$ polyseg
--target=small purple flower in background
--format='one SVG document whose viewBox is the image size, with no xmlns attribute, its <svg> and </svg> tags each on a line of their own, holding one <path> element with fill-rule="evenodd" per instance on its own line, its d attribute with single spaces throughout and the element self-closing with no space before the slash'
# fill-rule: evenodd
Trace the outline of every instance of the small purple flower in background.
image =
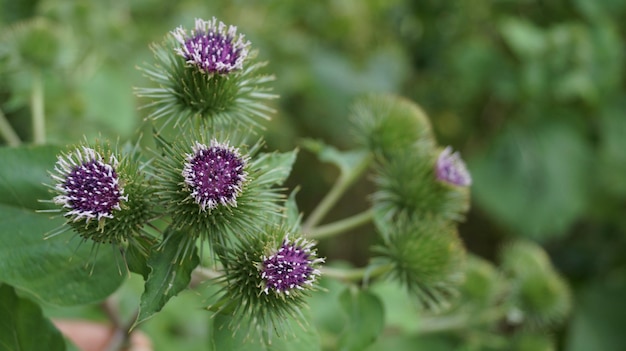
<svg viewBox="0 0 626 351">
<path fill-rule="evenodd" d="M 438 180 L 459 186 L 469 186 L 472 182 L 471 176 L 466 167 L 458 152 L 452 152 L 452 148 L 449 146 L 442 151 L 437 160 L 436 165 L 436 175 Z"/>
<path fill-rule="evenodd" d="M 316 258 L 316 253 L 312 249 L 314 244 L 303 239 L 299 238 L 292 242 L 285 238 L 280 248 L 272 255 L 263 257 L 261 272 L 261 277 L 265 282 L 265 286 L 263 290 L 266 294 L 271 290 L 277 293 L 284 293 L 289 295 L 290 291 L 294 289 L 303 290 L 305 285 L 312 285 L 316 278 L 321 272 L 313 266 L 324 261 L 322 258 Z"/>
<path fill-rule="evenodd" d="M 182 174 L 194 200 L 200 206 L 203 211 L 214 209 L 220 204 L 237 207 L 236 200 L 242 190 L 247 174 L 244 169 L 247 163 L 247 158 L 242 157 L 237 149 L 213 140 L 209 146 L 196 142 L 192 154 L 187 154 L 187 161 L 183 168 Z"/>
<path fill-rule="evenodd" d="M 53 179 L 57 181 L 55 188 L 61 194 L 54 197 L 53 202 L 69 210 L 64 216 L 71 217 L 74 222 L 85 218 L 88 223 L 91 219 L 113 218 L 115 210 L 121 210 L 120 203 L 127 198 L 119 182 L 116 170 L 119 162 L 112 154 L 107 163 L 96 150 L 86 147 L 64 156 L 59 156 L 54 170 L 59 174 L 52 174 Z"/>
<path fill-rule="evenodd" d="M 182 46 L 176 49 L 176 53 L 185 58 L 186 62 L 199 68 L 206 73 L 217 73 L 224 74 L 235 70 L 239 70 L 243 68 L 243 62 L 248 54 L 249 41 L 244 41 L 244 35 L 237 35 L 237 27 L 229 25 L 227 30 L 226 25 L 220 21 L 218 25 L 216 18 L 214 16 L 211 21 L 207 21 L 200 19 L 196 19 L 194 28 L 189 36 L 185 29 L 181 27 L 176 28 L 172 33 L 174 37 Z"/>
</svg>

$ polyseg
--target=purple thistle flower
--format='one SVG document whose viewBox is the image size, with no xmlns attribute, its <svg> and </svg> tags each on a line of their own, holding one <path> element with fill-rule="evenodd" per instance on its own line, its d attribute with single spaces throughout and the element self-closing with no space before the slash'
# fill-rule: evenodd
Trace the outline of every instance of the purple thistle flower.
<svg viewBox="0 0 626 351">
<path fill-rule="evenodd" d="M 316 253 L 312 248 L 314 244 L 303 239 L 299 238 L 292 242 L 286 237 L 283 242 L 280 248 L 272 255 L 263 257 L 261 272 L 261 277 L 265 282 L 265 286 L 263 290 L 267 295 L 271 289 L 276 293 L 284 293 L 289 295 L 290 291 L 294 289 L 303 290 L 305 285 L 312 285 L 316 278 L 322 273 L 313 266 L 324 261 L 322 258 L 316 258 Z"/>
<path fill-rule="evenodd" d="M 207 21 L 200 19 L 196 19 L 194 28 L 188 36 L 186 29 L 179 27 L 171 32 L 174 37 L 182 46 L 176 49 L 176 53 L 183 57 L 187 63 L 196 66 L 206 73 L 215 73 L 224 74 L 235 70 L 239 70 L 243 68 L 243 62 L 248 54 L 249 41 L 244 41 L 244 35 L 241 34 L 237 35 L 237 27 L 230 25 L 226 30 L 226 25 L 220 21 L 218 25 L 216 18 L 214 16 L 211 21 Z"/>
<path fill-rule="evenodd" d="M 182 172 L 185 182 L 191 192 L 191 196 L 203 211 L 214 209 L 220 204 L 237 207 L 236 199 L 242 191 L 242 187 L 247 177 L 247 173 L 244 169 L 248 160 L 240 155 L 238 149 L 219 143 L 214 138 L 209 146 L 196 142 L 192 154 L 187 154 L 187 159 Z"/>
<path fill-rule="evenodd" d="M 437 160 L 436 165 L 436 175 L 438 180 L 459 186 L 469 186 L 472 182 L 471 176 L 466 167 L 458 152 L 452 152 L 452 148 L 449 146 L 442 151 Z"/>
<path fill-rule="evenodd" d="M 61 205 L 69 211 L 64 216 L 72 217 L 72 221 L 78 221 L 85 218 L 87 222 L 93 219 L 113 218 L 114 210 L 121 210 L 120 204 L 122 200 L 128 200 L 127 196 L 124 196 L 124 191 L 120 184 L 116 170 L 119 161 L 112 155 L 106 163 L 103 158 L 96 150 L 84 146 L 82 150 L 78 149 L 73 153 L 63 156 L 59 156 L 54 170 L 59 174 L 51 174 L 57 182 L 55 189 L 61 193 L 53 198 L 54 203 Z"/>
</svg>

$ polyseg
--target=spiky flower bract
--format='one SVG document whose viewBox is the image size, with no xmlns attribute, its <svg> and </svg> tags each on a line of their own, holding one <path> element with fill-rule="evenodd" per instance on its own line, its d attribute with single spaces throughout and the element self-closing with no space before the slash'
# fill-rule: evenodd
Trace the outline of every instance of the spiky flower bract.
<svg viewBox="0 0 626 351">
<path fill-rule="evenodd" d="M 257 154 L 262 144 L 258 142 L 249 147 L 236 136 L 230 138 L 215 134 L 198 133 L 190 135 L 190 140 L 178 140 L 170 143 L 158 137 L 161 148 L 153 163 L 153 172 L 157 181 L 155 186 L 158 201 L 164 212 L 168 214 L 174 227 L 185 231 L 188 238 L 183 244 L 191 246 L 196 239 L 206 239 L 211 248 L 215 243 L 225 247 L 229 241 L 264 224 L 274 222 L 281 212 L 280 200 L 284 197 L 276 187 L 282 180 L 279 170 L 273 169 L 266 164 L 267 158 Z"/>
<path fill-rule="evenodd" d="M 257 328 L 266 342 L 271 340 L 271 336 L 274 332 L 279 336 L 292 326 L 286 324 L 288 320 L 296 320 L 300 323 L 306 323 L 299 310 L 306 305 L 305 299 L 311 291 L 317 289 L 316 278 L 320 275 L 319 266 L 324 260 L 318 257 L 313 243 L 295 234 L 290 234 L 280 225 L 266 226 L 249 233 L 221 258 L 225 274 L 217 281 L 224 285 L 220 293 L 218 302 L 210 308 L 219 313 L 227 313 L 233 316 L 230 327 L 237 330 L 244 320 L 251 320 L 251 328 Z M 249 335 L 251 330 L 240 331 Z M 301 274 L 296 278 L 294 274 Z"/>
<path fill-rule="evenodd" d="M 389 157 L 399 150 L 403 150 L 416 144 L 425 144 L 425 146 L 433 146 L 435 142 L 430 123 L 426 115 L 418 105 L 402 97 L 391 95 L 376 94 L 367 96 L 357 101 L 353 106 L 351 119 L 357 143 L 375 153 L 385 157 Z"/>
<path fill-rule="evenodd" d="M 215 130 L 224 126 L 235 125 L 245 129 L 261 126 L 261 120 L 270 120 L 270 115 L 274 110 L 267 105 L 267 101 L 276 97 L 265 84 L 274 80 L 273 76 L 258 73 L 267 64 L 263 62 L 255 62 L 256 50 L 249 51 L 249 43 L 243 41 L 243 37 L 237 35 L 233 26 L 226 30 L 226 25 L 212 21 L 196 20 L 196 28 L 189 34 L 181 26 L 171 33 L 162 44 L 155 44 L 151 47 L 155 57 L 155 63 L 141 69 L 156 86 L 136 89 L 137 95 L 152 100 L 144 106 L 151 109 L 149 119 L 165 121 L 160 125 L 161 129 L 172 122 L 177 126 L 191 123 L 195 125 L 200 124 Z"/>
<path fill-rule="evenodd" d="M 399 151 L 390 159 L 379 158 L 376 179 L 377 191 L 373 194 L 374 204 L 374 210 L 381 216 L 391 219 L 403 214 L 417 218 L 440 218 L 445 220 L 460 221 L 464 218 L 465 213 L 469 208 L 469 190 L 465 187 L 452 187 L 447 184 L 437 181 L 434 172 L 434 166 L 436 161 L 435 150 L 424 145 L 416 145 L 401 152 Z"/>
<path fill-rule="evenodd" d="M 528 241 L 517 241 L 507 245 L 502 251 L 502 268 L 514 287 L 514 298 L 517 306 L 521 311 L 526 325 L 532 328 L 538 328 L 561 323 L 567 316 L 571 308 L 571 294 L 566 282 L 555 270 L 544 250 L 538 245 Z"/>
<path fill-rule="evenodd" d="M 465 251 L 454 226 L 448 222 L 431 220 L 427 221 L 415 221 L 404 216 L 378 227 L 384 243 L 374 249 L 380 255 L 375 259 L 378 264 L 388 264 L 392 267 L 387 274 L 392 279 L 400 282 L 417 301 L 418 305 L 424 308 L 434 310 L 442 310 L 451 306 L 451 300 L 457 296 L 459 287 L 464 278 L 463 264 L 465 256 Z"/>
<path fill-rule="evenodd" d="M 62 207 L 61 211 L 67 219 L 66 224 L 82 237 L 98 243 L 108 243 L 119 245 L 128 243 L 132 245 L 137 244 L 140 249 L 148 238 L 143 231 L 144 225 L 153 218 L 154 212 L 150 199 L 152 192 L 147 179 L 142 172 L 136 149 L 121 153 L 114 151 L 108 146 L 98 144 L 94 146 L 81 145 L 65 154 L 60 155 L 51 176 L 55 183 L 53 190 L 57 193 L 52 202 Z M 67 230 L 65 226 L 50 234 L 55 235 Z"/>
<path fill-rule="evenodd" d="M 436 166 L 436 176 L 438 180 L 457 186 L 470 186 L 472 182 L 471 176 L 458 152 L 453 152 L 451 147 L 449 146 L 442 151 L 437 159 Z"/>
</svg>

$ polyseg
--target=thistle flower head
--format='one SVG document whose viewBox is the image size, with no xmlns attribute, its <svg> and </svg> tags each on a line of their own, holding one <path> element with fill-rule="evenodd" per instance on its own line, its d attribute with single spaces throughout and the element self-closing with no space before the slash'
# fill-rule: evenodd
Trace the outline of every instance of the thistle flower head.
<svg viewBox="0 0 626 351">
<path fill-rule="evenodd" d="M 465 251 L 463 245 L 453 224 L 448 221 L 436 220 L 419 220 L 413 219 L 408 216 L 401 216 L 391 221 L 378 221 L 377 225 L 379 232 L 384 242 L 381 246 L 375 247 L 375 251 L 381 255 L 375 259 L 381 264 L 388 264 L 393 268 L 387 273 L 390 278 L 402 284 L 422 308 L 437 311 L 441 311 L 450 307 L 458 294 L 458 290 L 464 279 Z"/>
<path fill-rule="evenodd" d="M 237 33 L 237 27 L 231 25 L 227 27 L 223 22 L 217 23 L 215 16 L 209 22 L 201 19 L 196 19 L 195 23 L 195 27 L 189 35 L 183 27 L 176 28 L 172 33 L 173 37 L 182 45 L 176 49 L 176 53 L 185 58 L 186 62 L 197 67 L 204 72 L 211 73 L 225 74 L 235 70 L 241 70 L 243 67 L 243 62 L 248 54 L 248 49 L 250 42 L 244 40 L 244 35 Z"/>
<path fill-rule="evenodd" d="M 101 154 L 89 147 L 83 147 L 67 155 L 60 155 L 55 166 L 56 174 L 51 175 L 56 182 L 55 189 L 60 193 L 52 200 L 57 204 L 62 206 L 68 211 L 64 214 L 75 222 L 85 219 L 89 223 L 93 218 L 99 221 L 105 218 L 114 218 L 114 212 L 121 209 L 120 203 L 128 199 L 124 194 L 124 189 L 120 183 L 116 169 L 119 163 L 113 154 L 106 161 Z"/>
<path fill-rule="evenodd" d="M 268 294 L 270 290 L 278 294 L 283 293 L 288 294 L 294 289 L 302 290 L 306 285 L 310 286 L 320 274 L 319 270 L 314 266 L 324 260 L 320 258 L 316 258 L 316 253 L 312 249 L 314 244 L 302 238 L 291 241 L 286 236 L 281 246 L 275 252 L 268 256 L 264 256 L 261 268 L 261 277 L 264 281 L 264 287 L 263 292 Z"/>
<path fill-rule="evenodd" d="M 273 76 L 260 73 L 267 62 L 256 62 L 257 50 L 250 50 L 251 44 L 243 35 L 237 34 L 235 26 L 227 26 L 214 18 L 208 21 L 196 19 L 195 26 L 190 32 L 181 26 L 170 32 L 162 43 L 154 43 L 151 47 L 154 54 L 155 62 L 141 69 L 152 82 L 152 86 L 136 88 L 136 92 L 138 96 L 148 99 L 144 106 L 150 109 L 149 118 L 156 121 L 162 120 L 159 131 L 172 123 L 174 128 L 192 126 L 196 129 L 198 121 L 205 128 L 215 131 L 232 128 L 248 130 L 262 127 L 261 121 L 270 119 L 274 109 L 267 105 L 268 100 L 274 99 L 278 96 L 269 92 L 273 89 L 266 84 L 274 80 Z"/>
<path fill-rule="evenodd" d="M 152 191 L 148 180 L 142 172 L 136 147 L 120 153 L 112 151 L 108 145 L 98 144 L 93 147 L 85 145 L 77 147 L 70 152 L 59 156 L 51 176 L 54 182 L 51 187 L 56 194 L 51 201 L 61 207 L 57 211 L 63 213 L 67 220 L 65 225 L 46 235 L 50 237 L 60 234 L 71 228 L 84 239 L 89 239 L 97 243 L 126 244 L 143 249 L 151 240 L 150 235 L 143 231 L 144 225 L 154 217 L 154 209 L 151 205 Z"/>
<path fill-rule="evenodd" d="M 452 152 L 452 148 L 449 146 L 442 151 L 437 160 L 436 165 L 436 175 L 438 180 L 459 186 L 470 186 L 472 182 L 471 176 L 466 167 L 458 152 Z"/>
<path fill-rule="evenodd" d="M 197 142 L 192 148 L 194 153 L 186 154 L 187 158 L 182 171 L 185 183 L 191 193 L 190 195 L 203 211 L 214 209 L 219 205 L 231 206 L 236 207 L 237 203 L 236 199 L 240 195 L 247 176 L 245 169 L 247 159 L 241 156 L 238 149 L 218 142 L 214 138 L 208 146 Z"/>
<path fill-rule="evenodd" d="M 282 162 L 267 154 L 258 155 L 258 152 L 262 145 L 261 141 L 249 146 L 245 140 L 246 135 L 237 133 L 225 135 L 200 131 L 191 135 L 192 144 L 185 140 L 170 142 L 160 136 L 156 136 L 162 151 L 155 155 L 150 169 L 156 180 L 155 188 L 156 197 L 164 212 L 170 214 L 174 229 L 184 229 L 190 241 L 183 244 L 188 246 L 200 239 L 205 240 L 212 250 L 214 245 L 225 246 L 231 240 L 251 231 L 256 230 L 262 225 L 275 222 L 281 211 L 280 201 L 283 197 L 280 189 L 275 187 L 284 181 L 284 167 L 291 166 L 290 161 Z"/>
<path fill-rule="evenodd" d="M 232 318 L 228 326 L 235 331 L 250 320 L 250 326 L 243 333 L 259 332 L 263 335 L 268 332 L 285 335 L 291 328 L 290 324 L 295 321 L 301 326 L 307 322 L 303 318 L 303 310 L 307 303 L 306 299 L 317 287 L 317 279 L 320 275 L 319 267 L 324 260 L 318 257 L 313 243 L 295 234 L 290 234 L 285 223 L 277 223 L 258 228 L 247 233 L 228 250 L 224 250 L 220 258 L 225 274 L 215 281 L 224 287 L 219 291 L 216 305 L 209 307 L 219 313 L 225 313 Z M 266 335 L 261 337 L 267 343 L 271 342 L 271 335 Z"/>
</svg>

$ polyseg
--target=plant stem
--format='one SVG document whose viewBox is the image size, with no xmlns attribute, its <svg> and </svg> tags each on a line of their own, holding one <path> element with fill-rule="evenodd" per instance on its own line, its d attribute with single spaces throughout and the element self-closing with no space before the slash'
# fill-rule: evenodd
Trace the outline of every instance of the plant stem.
<svg viewBox="0 0 626 351">
<path fill-rule="evenodd" d="M 315 239 L 320 239 L 332 236 L 349 230 L 365 224 L 371 221 L 373 217 L 373 212 L 370 208 L 368 210 L 344 219 L 331 223 L 311 229 L 311 231 L 305 234 L 310 238 Z"/>
<path fill-rule="evenodd" d="M 310 232 L 323 218 L 332 208 L 345 192 L 358 178 L 367 168 L 371 159 L 368 157 L 364 157 L 360 163 L 358 163 L 355 167 L 341 173 L 337 181 L 326 195 L 312 212 L 303 225 L 302 232 Z"/>
<path fill-rule="evenodd" d="M 36 144 L 41 144 L 45 143 L 45 126 L 44 105 L 43 82 L 41 72 L 37 71 L 33 75 L 33 82 L 31 96 L 31 111 L 33 135 L 33 142 Z"/>
<path fill-rule="evenodd" d="M 359 268 L 337 268 L 325 266 L 321 268 L 322 276 L 324 276 L 340 280 L 346 282 L 357 282 L 366 279 L 370 279 L 379 277 L 391 270 L 393 265 L 389 264 L 383 264 L 385 265 L 370 266 Z"/>
<path fill-rule="evenodd" d="M 420 334 L 424 334 L 437 333 L 447 331 L 456 331 L 470 328 L 475 325 L 488 324 L 499 320 L 505 317 L 507 312 L 505 308 L 498 306 L 484 312 L 475 314 L 463 313 L 431 317 L 422 317 L 417 332 Z"/>
<path fill-rule="evenodd" d="M 21 140 L 17 134 L 14 130 L 4 114 L 2 110 L 0 110 L 0 133 L 9 146 L 18 146 L 21 144 Z"/>
<path fill-rule="evenodd" d="M 101 305 L 114 327 L 113 333 L 104 351 L 118 351 L 125 350 L 131 335 L 131 330 L 139 312 L 137 309 L 131 318 L 130 318 L 128 323 L 122 323 L 119 313 L 119 311 L 111 299 L 108 299 Z"/>
</svg>

